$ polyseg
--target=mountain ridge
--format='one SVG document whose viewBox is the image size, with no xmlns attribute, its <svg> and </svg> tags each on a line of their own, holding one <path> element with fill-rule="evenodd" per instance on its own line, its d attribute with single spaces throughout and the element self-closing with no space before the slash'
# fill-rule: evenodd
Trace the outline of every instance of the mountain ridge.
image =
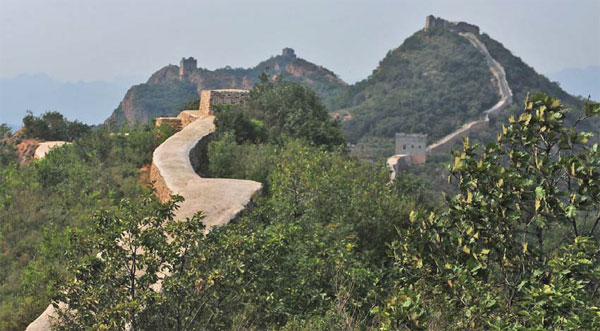
<svg viewBox="0 0 600 331">
<path fill-rule="evenodd" d="M 251 68 L 234 68 L 228 67 L 212 70 L 197 68 L 184 80 L 179 78 L 178 66 L 170 65 L 162 68 L 152 75 L 147 83 L 132 87 L 108 121 L 115 123 L 148 121 L 155 116 L 169 116 L 181 110 L 185 102 L 198 98 L 197 94 L 203 89 L 234 88 L 250 89 L 262 72 L 267 72 L 270 78 L 297 82 L 314 89 L 328 108 L 342 120 L 348 141 L 366 150 L 383 149 L 367 158 L 371 159 L 391 154 L 394 134 L 398 132 L 428 134 L 430 142 L 438 140 L 469 122 L 481 118 L 483 111 L 497 103 L 499 99 L 496 80 L 490 71 L 484 55 L 466 39 L 460 36 L 458 32 L 467 32 L 475 34 L 492 55 L 505 69 L 506 77 L 514 93 L 515 103 L 506 109 L 506 113 L 516 113 L 527 93 L 544 92 L 559 98 L 572 108 L 579 108 L 583 104 L 581 100 L 568 94 L 557 84 L 550 81 L 485 33 L 481 33 L 476 25 L 463 22 L 451 22 L 428 15 L 424 27 L 405 40 L 400 46 L 389 51 L 369 77 L 351 85 L 347 84 L 334 73 L 323 67 L 297 57 L 292 49 L 284 49 L 281 55 L 273 56 Z"/>
<path fill-rule="evenodd" d="M 180 66 L 172 65 L 165 66 L 152 74 L 146 83 L 133 86 L 128 90 L 121 103 L 106 122 L 118 124 L 125 123 L 132 124 L 138 122 L 147 122 L 154 117 L 176 115 L 185 103 L 198 98 L 201 90 L 210 89 L 226 89 L 230 88 L 249 89 L 259 81 L 259 76 L 264 72 L 272 79 L 284 79 L 288 81 L 297 82 L 312 88 L 323 98 L 335 94 L 347 85 L 343 80 L 330 70 L 298 57 L 292 48 L 284 48 L 281 55 L 273 56 L 251 68 L 235 68 L 227 67 L 211 70 L 204 68 L 193 68 L 184 76 L 180 76 Z"/>
</svg>

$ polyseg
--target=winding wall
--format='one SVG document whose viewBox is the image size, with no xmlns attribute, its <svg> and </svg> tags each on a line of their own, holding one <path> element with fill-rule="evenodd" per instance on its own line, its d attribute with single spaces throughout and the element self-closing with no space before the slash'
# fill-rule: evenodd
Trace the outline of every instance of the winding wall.
<svg viewBox="0 0 600 331">
<path fill-rule="evenodd" d="M 465 38 L 484 55 L 490 70 L 496 79 L 500 96 L 500 100 L 492 107 L 484 111 L 480 120 L 472 121 L 465 124 L 462 127 L 428 146 L 426 150 L 428 154 L 435 153 L 444 153 L 450 151 L 458 140 L 475 132 L 483 130 L 488 127 L 490 120 L 490 116 L 494 116 L 501 112 L 513 102 L 513 94 L 506 79 L 506 75 L 503 66 L 493 58 L 483 43 L 472 32 L 459 32 L 459 35 Z M 410 155 L 400 154 L 388 157 L 387 162 L 392 171 L 390 178 L 393 180 L 404 164 L 411 164 Z"/>
<path fill-rule="evenodd" d="M 474 132 L 480 131 L 488 127 L 490 117 L 499 113 L 512 103 L 513 95 L 508 83 L 506 79 L 506 75 L 503 66 L 492 57 L 484 44 L 472 33 L 469 32 L 465 33 L 461 32 L 458 34 L 465 38 L 484 55 L 490 70 L 496 79 L 498 84 L 500 99 L 493 107 L 484 111 L 482 115 L 482 119 L 466 123 L 461 128 L 442 138 L 427 148 L 427 152 L 432 153 L 437 153 L 448 152 L 458 140 Z"/>
<path fill-rule="evenodd" d="M 225 224 L 237 216 L 254 197 L 260 192 L 262 185 L 257 182 L 248 180 L 213 178 L 203 178 L 197 175 L 190 160 L 190 154 L 202 139 L 214 132 L 214 116 L 203 115 L 199 113 L 193 114 L 197 118 L 179 132 L 169 138 L 154 151 L 151 178 L 154 182 L 160 200 L 164 201 L 168 200 L 171 194 L 178 194 L 184 197 L 185 201 L 181 203 L 176 213 L 176 219 L 182 220 L 188 217 L 192 217 L 195 212 L 202 210 L 206 215 L 204 222 L 208 228 Z"/>
<path fill-rule="evenodd" d="M 154 182 L 158 197 L 162 202 L 168 200 L 172 194 L 179 194 L 185 198 L 175 213 L 175 220 L 184 220 L 192 216 L 198 211 L 203 211 L 206 216 L 203 222 L 209 232 L 212 227 L 226 224 L 238 215 L 261 191 L 262 184 L 255 181 L 232 179 L 203 178 L 197 175 L 191 162 L 190 157 L 203 138 L 208 136 L 215 130 L 214 121 L 214 116 L 208 116 L 196 111 L 184 111 L 179 115 L 184 118 L 183 129 L 169 138 L 154 151 L 151 172 L 151 178 Z M 41 315 L 27 327 L 26 331 L 51 331 L 51 322 L 57 315 L 53 305 L 49 305 Z"/>
</svg>

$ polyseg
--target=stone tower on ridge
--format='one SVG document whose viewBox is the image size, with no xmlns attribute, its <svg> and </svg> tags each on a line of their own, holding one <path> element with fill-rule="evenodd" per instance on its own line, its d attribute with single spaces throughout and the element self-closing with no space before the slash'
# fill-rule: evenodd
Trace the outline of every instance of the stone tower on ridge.
<svg viewBox="0 0 600 331">
<path fill-rule="evenodd" d="M 282 56 L 287 57 L 296 58 L 296 55 L 294 49 L 285 47 L 282 51 Z"/>
<path fill-rule="evenodd" d="M 197 60 L 192 57 L 186 58 L 185 57 L 181 59 L 180 63 L 179 74 L 179 78 L 182 79 L 187 78 L 191 73 L 197 69 Z"/>
<path fill-rule="evenodd" d="M 469 32 L 479 36 L 480 31 L 478 26 L 464 22 L 451 22 L 444 19 L 440 17 L 436 17 L 432 15 L 426 16 L 426 21 L 424 31 L 427 31 L 432 28 L 439 27 L 446 28 L 446 29 L 458 32 Z"/>
</svg>

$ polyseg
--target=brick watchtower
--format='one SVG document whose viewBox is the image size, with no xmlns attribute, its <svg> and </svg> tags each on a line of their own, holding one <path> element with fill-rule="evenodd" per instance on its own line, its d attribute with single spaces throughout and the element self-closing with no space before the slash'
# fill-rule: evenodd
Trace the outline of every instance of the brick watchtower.
<svg viewBox="0 0 600 331">
<path fill-rule="evenodd" d="M 197 69 L 197 60 L 192 57 L 188 57 L 190 58 L 182 58 L 180 62 L 179 74 L 179 78 L 182 79 L 188 78 L 190 74 Z"/>
</svg>

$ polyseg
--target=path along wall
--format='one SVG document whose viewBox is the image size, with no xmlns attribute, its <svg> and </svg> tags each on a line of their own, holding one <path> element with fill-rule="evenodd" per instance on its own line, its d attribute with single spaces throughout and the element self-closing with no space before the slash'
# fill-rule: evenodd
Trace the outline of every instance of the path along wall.
<svg viewBox="0 0 600 331">
<path fill-rule="evenodd" d="M 506 79 L 506 75 L 503 66 L 492 57 L 484 44 L 472 33 L 461 33 L 458 34 L 465 38 L 484 55 L 487 63 L 492 73 L 497 81 L 500 99 L 493 107 L 484 111 L 482 119 L 466 123 L 459 129 L 444 137 L 432 145 L 428 146 L 427 151 L 430 153 L 444 153 L 450 151 L 458 140 L 471 134 L 485 129 L 489 126 L 490 117 L 502 112 L 506 107 L 512 104 L 513 98 L 512 92 Z"/>
<path fill-rule="evenodd" d="M 513 102 L 513 94 L 506 79 L 506 75 L 503 66 L 493 58 L 483 43 L 472 32 L 459 32 L 459 34 L 466 39 L 483 54 L 490 69 L 497 81 L 500 99 L 493 107 L 484 111 L 480 120 L 472 121 L 465 124 L 460 128 L 427 147 L 427 153 L 446 153 L 453 149 L 457 141 L 472 134 L 486 129 L 489 125 L 490 117 L 499 114 Z M 390 178 L 393 180 L 402 167 L 412 164 L 414 164 L 408 155 L 397 154 L 388 158 L 387 163 L 392 171 Z"/>
<path fill-rule="evenodd" d="M 183 111 L 181 115 L 183 129 L 169 138 L 154 151 L 151 172 L 151 178 L 155 183 L 159 200 L 164 201 L 169 199 L 171 194 L 179 194 L 185 198 L 175 214 L 175 220 L 184 220 L 192 217 L 197 211 L 202 211 L 207 215 L 203 221 L 208 231 L 215 226 L 225 225 L 239 214 L 260 192 L 263 184 L 254 181 L 233 179 L 203 178 L 197 175 L 190 159 L 190 155 L 202 140 L 215 131 L 214 116 L 208 116 L 196 111 Z M 51 322 L 57 315 L 53 306 L 49 305 L 41 315 L 27 327 L 26 331 L 51 331 Z"/>
<path fill-rule="evenodd" d="M 51 149 L 67 144 L 70 144 L 70 142 L 62 141 L 46 141 L 48 142 L 43 142 L 39 144 L 35 151 L 34 156 L 35 159 L 40 159 L 45 157 L 47 153 L 49 153 Z"/>
</svg>

